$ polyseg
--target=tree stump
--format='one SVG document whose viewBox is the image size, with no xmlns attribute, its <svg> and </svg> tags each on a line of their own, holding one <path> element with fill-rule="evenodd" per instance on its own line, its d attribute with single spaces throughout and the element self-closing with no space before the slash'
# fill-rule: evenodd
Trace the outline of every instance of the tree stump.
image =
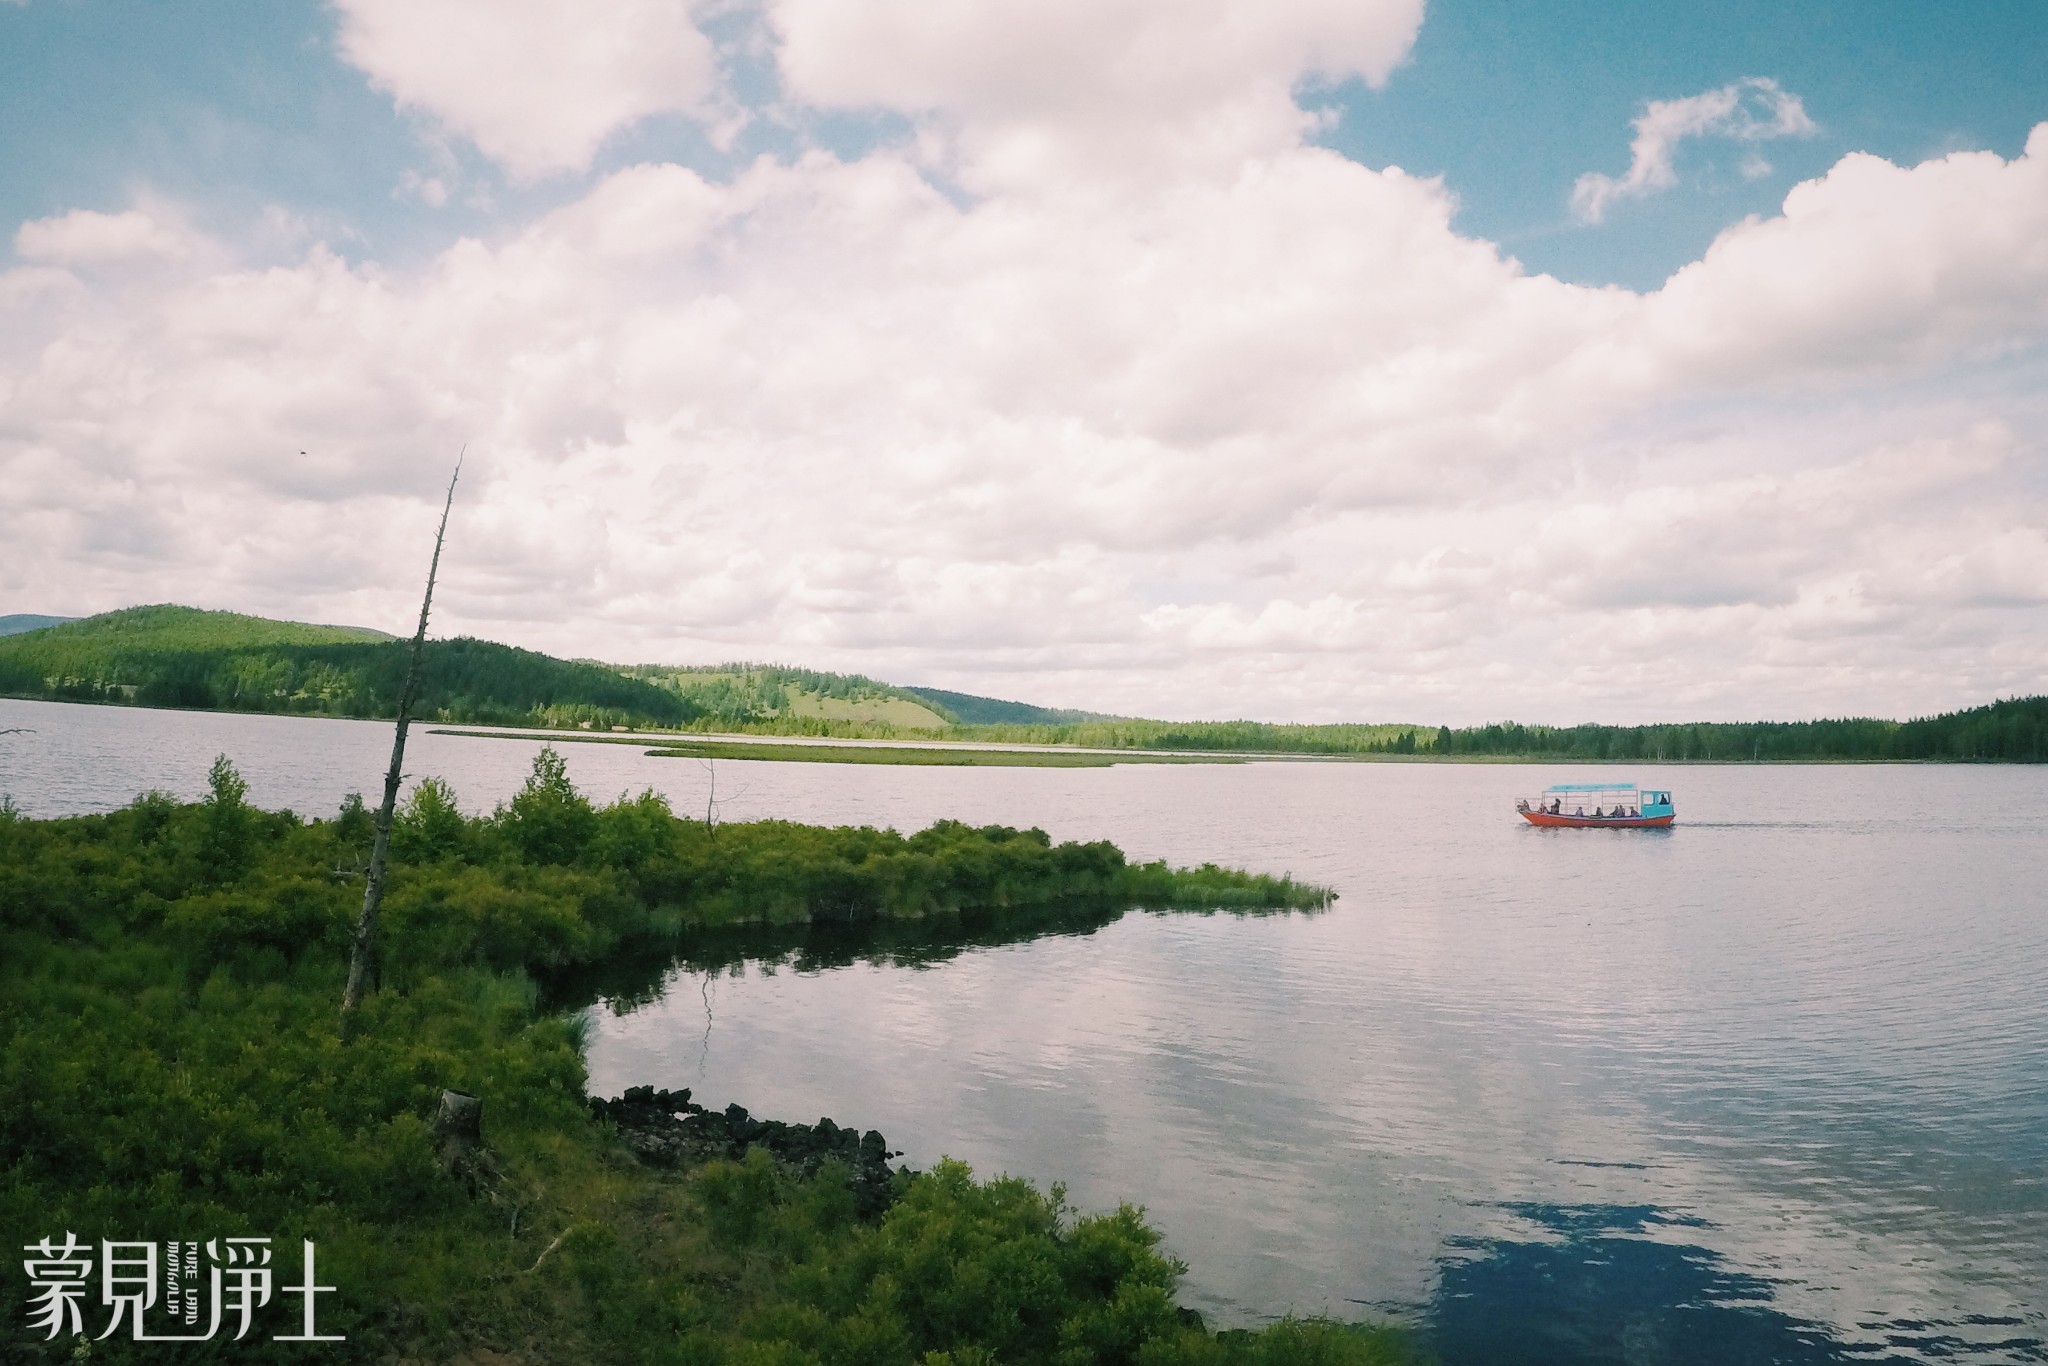
<svg viewBox="0 0 2048 1366">
<path fill-rule="evenodd" d="M 445 1167 L 453 1173 L 467 1168 L 472 1156 L 481 1143 L 481 1118 L 483 1103 L 479 1097 L 453 1090 L 443 1089 L 432 1131 Z"/>
</svg>

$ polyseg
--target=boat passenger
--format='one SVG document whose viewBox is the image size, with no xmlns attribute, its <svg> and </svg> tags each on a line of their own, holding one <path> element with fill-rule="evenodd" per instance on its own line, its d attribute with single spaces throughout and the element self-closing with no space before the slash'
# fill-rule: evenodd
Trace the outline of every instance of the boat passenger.
<svg viewBox="0 0 2048 1366">
<path fill-rule="evenodd" d="M 1555 815 L 1561 814 L 1561 799 L 1554 798 L 1551 803 L 1549 808 L 1550 814 Z"/>
<path fill-rule="evenodd" d="M 1526 799 L 1518 799 L 1517 808 L 1518 812 L 1525 813 L 1529 811 L 1529 806 Z"/>
<path fill-rule="evenodd" d="M 1575 808 L 1574 816 L 1578 818 L 1583 818 L 1585 814 L 1581 805 Z"/>
</svg>

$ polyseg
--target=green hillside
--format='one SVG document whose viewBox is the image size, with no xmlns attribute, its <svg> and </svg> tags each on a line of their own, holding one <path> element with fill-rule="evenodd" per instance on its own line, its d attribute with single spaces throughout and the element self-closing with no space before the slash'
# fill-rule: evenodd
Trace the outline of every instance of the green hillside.
<svg viewBox="0 0 2048 1366">
<path fill-rule="evenodd" d="M 175 606 L 155 606 L 112 612 L 55 628 L 0 639 L 0 692 L 12 696 L 204 709 L 368 717 L 394 716 L 410 643 L 364 628 L 300 624 Z M 422 719 L 492 724 L 679 726 L 698 715 L 680 696 L 608 669 L 471 638 L 429 642 L 423 658 Z"/>
<path fill-rule="evenodd" d="M 926 687 L 913 687 L 902 690 L 949 714 L 963 725 L 1013 724 L 1032 725 L 1052 725 L 1117 719 L 1104 714 L 1061 708 L 1052 708 Z"/>
<path fill-rule="evenodd" d="M 392 640 L 392 635 L 366 628 L 299 623 L 165 604 L 122 609 L 37 630 L 34 642 L 9 640 L 9 650 L 30 652 L 53 673 L 82 674 L 113 654 L 202 652 L 265 646 L 314 645 Z"/>
<path fill-rule="evenodd" d="M 921 695 L 921 690 L 901 688 L 868 677 L 775 665 L 737 662 L 708 666 L 637 665 L 620 669 L 626 676 L 655 685 L 684 699 L 705 728 L 766 729 L 776 732 L 862 736 L 938 732 L 950 728 L 959 718 Z"/>
</svg>

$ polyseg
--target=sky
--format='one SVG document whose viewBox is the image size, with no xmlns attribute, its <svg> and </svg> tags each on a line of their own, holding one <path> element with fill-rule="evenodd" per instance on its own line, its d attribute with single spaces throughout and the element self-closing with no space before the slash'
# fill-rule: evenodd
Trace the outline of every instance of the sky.
<svg viewBox="0 0 2048 1366">
<path fill-rule="evenodd" d="M 434 629 L 619 662 L 779 661 L 1061 706 L 1165 717 L 1471 724 L 1922 714 L 2048 690 L 2048 11 L 2035 1 L 1539 5 L 1492 0 L 579 0 L 334 0 L 331 4 L 0 0 L 0 611 L 80 615 L 150 601 L 409 630 L 449 469 L 464 450 Z"/>
</svg>

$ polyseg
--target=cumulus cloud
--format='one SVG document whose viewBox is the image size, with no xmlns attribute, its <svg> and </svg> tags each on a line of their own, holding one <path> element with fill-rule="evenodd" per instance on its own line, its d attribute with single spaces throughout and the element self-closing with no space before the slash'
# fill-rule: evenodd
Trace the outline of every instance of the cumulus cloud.
<svg viewBox="0 0 2048 1366">
<path fill-rule="evenodd" d="M 814 106 L 886 108 L 917 116 L 945 139 L 957 172 L 977 187 L 1017 186 L 1052 174 L 1148 179 L 1197 164 L 1213 167 L 1294 143 L 1309 122 L 1290 95 L 1304 77 L 1359 78 L 1380 86 L 1411 48 L 1423 14 L 1422 0 L 1368 0 L 1336 6 L 1317 0 L 1274 0 L 1254 6 L 1215 0 L 994 0 L 970 6 L 935 6 L 904 0 L 848 5 L 828 0 L 770 0 L 769 18 L 780 38 L 783 77 L 792 96 Z"/>
<path fill-rule="evenodd" d="M 1701 260 L 1676 273 L 1645 307 L 1645 336 L 1668 362 L 1702 378 L 1758 382 L 1792 367 L 1852 374 L 1904 361 L 1927 363 L 1945 356 L 1993 353 L 2026 345 L 2042 336 L 2043 301 L 2048 298 L 2048 123 L 2034 129 L 2021 156 L 2008 163 L 1992 153 L 1956 153 L 1906 169 L 1866 154 L 1847 155 L 1823 177 L 1793 187 L 1778 217 L 1745 220 L 1720 235 Z"/>
<path fill-rule="evenodd" d="M 335 0 L 342 19 L 338 45 L 343 56 L 404 107 L 424 112 L 522 180 L 586 168 L 605 138 L 653 114 L 701 111 L 716 85 L 712 46 L 695 25 L 685 0 L 603 0 L 574 4 L 559 0 Z"/>
<path fill-rule="evenodd" d="M 882 62 L 893 52 L 794 3 L 779 11 L 795 89 L 851 104 L 906 90 L 980 188 L 966 197 L 936 189 L 923 138 L 855 157 L 763 158 L 722 184 L 676 164 L 628 166 L 539 218 L 401 270 L 316 249 L 282 266 L 238 265 L 207 244 L 97 274 L 49 227 L 0 287 L 0 539 L 0 591 L 21 610 L 82 611 L 160 598 L 402 628 L 449 459 L 465 440 L 473 452 L 443 571 L 446 628 L 611 659 L 765 656 L 1054 703 L 1154 714 L 1481 720 L 1918 708 L 2037 685 L 2048 658 L 2041 471 L 2048 460 L 2048 126 L 2014 160 L 1968 152 L 1909 167 L 1850 156 L 1647 295 L 1531 276 L 1489 244 L 1459 235 L 1443 185 L 1357 164 L 1283 130 L 1190 152 L 1142 111 L 1117 116 L 1170 152 L 1135 169 L 1077 157 L 1056 91 L 986 91 L 930 53 L 867 87 L 860 62 L 805 71 L 828 30 Z M 1327 30 L 1289 10 L 1193 75 L 1111 78 L 1151 43 L 1139 7 L 1019 9 L 1011 38 L 1070 55 L 1086 98 L 1154 110 L 1218 108 L 1321 68 L 1385 75 L 1413 29 Z M 1000 153 L 1026 127 L 1079 175 Z M 959 58 L 971 35 L 925 40 Z"/>
<path fill-rule="evenodd" d="M 1617 200 L 1643 197 L 1676 184 L 1675 157 L 1680 144 L 1690 138 L 1719 137 L 1752 144 L 1777 138 L 1810 135 L 1815 127 L 1798 96 L 1785 91 L 1769 78 L 1749 77 L 1700 94 L 1673 100 L 1651 101 L 1634 123 L 1630 168 L 1619 178 L 1591 171 L 1579 177 L 1571 200 L 1579 217 L 1587 223 L 1601 223 L 1609 206 Z M 1769 173 L 1769 165 L 1753 152 L 1743 161 L 1742 174 L 1751 178 Z"/>
<path fill-rule="evenodd" d="M 67 266 L 91 266 L 174 259 L 190 253 L 197 239 L 178 225 L 161 220 L 138 208 L 117 213 L 77 210 L 65 214 L 23 222 L 13 238 L 18 256 L 25 261 Z"/>
</svg>

